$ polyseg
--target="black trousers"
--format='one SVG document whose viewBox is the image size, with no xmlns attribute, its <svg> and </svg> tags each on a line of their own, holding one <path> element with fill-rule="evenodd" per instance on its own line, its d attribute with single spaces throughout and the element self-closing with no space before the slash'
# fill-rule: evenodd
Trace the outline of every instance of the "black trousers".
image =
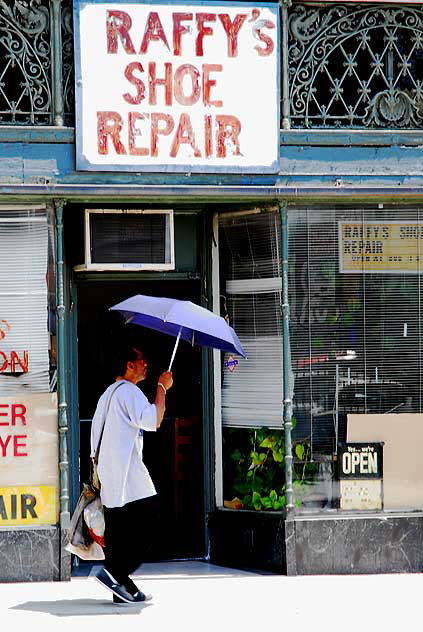
<svg viewBox="0 0 423 632">
<path fill-rule="evenodd" d="M 142 563 L 153 542 L 153 538 L 157 522 L 157 496 L 134 501 L 121 507 L 112 508 L 104 507 L 105 525 L 105 561 L 104 566 L 115 579 L 119 583 L 131 588 L 135 586 L 128 576 L 134 572 Z"/>
</svg>

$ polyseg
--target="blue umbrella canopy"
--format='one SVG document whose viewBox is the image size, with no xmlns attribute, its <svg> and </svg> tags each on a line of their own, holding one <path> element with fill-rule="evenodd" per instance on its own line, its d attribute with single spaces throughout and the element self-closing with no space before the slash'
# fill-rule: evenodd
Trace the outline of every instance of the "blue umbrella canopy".
<svg viewBox="0 0 423 632">
<path fill-rule="evenodd" d="M 238 337 L 233 328 L 228 325 L 225 319 L 202 307 L 191 302 L 162 297 L 155 297 L 138 294 L 115 305 L 109 309 L 119 311 L 125 318 L 127 323 L 136 324 L 162 332 L 177 338 L 171 364 L 172 364 L 178 342 L 181 337 L 191 344 L 219 349 L 246 357 Z"/>
</svg>

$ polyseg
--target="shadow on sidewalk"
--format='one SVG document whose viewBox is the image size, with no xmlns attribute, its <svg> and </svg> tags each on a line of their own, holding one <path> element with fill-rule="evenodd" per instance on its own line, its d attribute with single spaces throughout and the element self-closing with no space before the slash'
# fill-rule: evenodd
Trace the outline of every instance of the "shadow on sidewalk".
<svg viewBox="0 0 423 632">
<path fill-rule="evenodd" d="M 102 599 L 61 599 L 63 600 L 41 601 L 30 601 L 10 607 L 10 610 L 19 610 L 45 613 L 60 617 L 84 616 L 97 615 L 130 615 L 141 614 L 142 610 L 154 604 L 149 603 L 132 605 L 125 606 L 113 604 L 111 601 L 106 601 Z"/>
</svg>

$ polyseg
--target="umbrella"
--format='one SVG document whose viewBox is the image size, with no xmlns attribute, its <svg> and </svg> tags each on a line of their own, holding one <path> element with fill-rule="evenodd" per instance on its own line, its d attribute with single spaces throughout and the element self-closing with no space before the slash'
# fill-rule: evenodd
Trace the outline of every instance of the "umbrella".
<svg viewBox="0 0 423 632">
<path fill-rule="evenodd" d="M 206 309 L 191 302 L 162 297 L 155 297 L 143 295 L 136 295 L 113 306 L 110 310 L 116 310 L 123 314 L 127 323 L 136 324 L 168 334 L 177 338 L 174 347 L 169 367 L 171 369 L 180 337 L 190 343 L 235 353 L 245 358 L 246 356 L 236 333 L 223 318 Z"/>
</svg>

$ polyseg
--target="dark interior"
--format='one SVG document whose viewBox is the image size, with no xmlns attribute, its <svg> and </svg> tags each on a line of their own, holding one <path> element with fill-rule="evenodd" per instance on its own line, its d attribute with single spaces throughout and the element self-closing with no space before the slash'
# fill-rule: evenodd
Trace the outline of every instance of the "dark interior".
<svg viewBox="0 0 423 632">
<path fill-rule="evenodd" d="M 168 394 L 165 418 L 158 433 L 144 433 L 144 459 L 158 491 L 159 522 L 149 560 L 154 561 L 204 556 L 204 490 L 201 349 L 180 341 L 173 365 L 174 385 Z M 200 281 L 97 281 L 80 281 L 78 288 L 78 361 L 80 432 L 80 483 L 88 479 L 89 443 L 91 421 L 99 396 L 114 379 L 109 366 L 114 350 L 128 338 L 145 353 L 148 363 L 148 376 L 140 386 L 150 401 L 154 400 L 158 375 L 168 369 L 175 338 L 135 325 L 126 325 L 118 312 L 109 312 L 109 307 L 135 294 L 163 296 L 199 302 L 200 292 Z"/>
</svg>

